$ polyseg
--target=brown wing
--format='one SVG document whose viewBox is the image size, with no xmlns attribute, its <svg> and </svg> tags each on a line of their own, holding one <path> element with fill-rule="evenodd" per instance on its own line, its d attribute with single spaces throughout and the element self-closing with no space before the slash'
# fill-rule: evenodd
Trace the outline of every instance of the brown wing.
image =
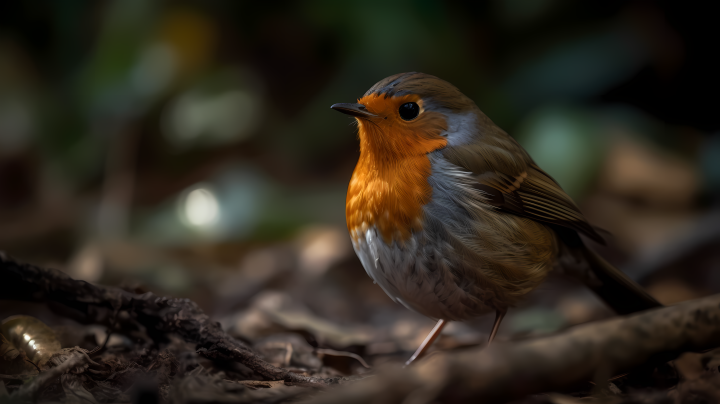
<svg viewBox="0 0 720 404">
<path fill-rule="evenodd" d="M 596 241 L 605 244 L 604 240 L 585 219 L 577 206 L 556 181 L 535 164 L 523 148 L 515 140 L 503 133 L 485 135 L 481 141 L 460 147 L 447 147 L 442 152 L 448 161 L 473 173 L 477 182 L 472 185 L 480 191 L 485 198 L 485 202 L 502 210 L 538 221 L 572 229 L 582 233 Z"/>
</svg>

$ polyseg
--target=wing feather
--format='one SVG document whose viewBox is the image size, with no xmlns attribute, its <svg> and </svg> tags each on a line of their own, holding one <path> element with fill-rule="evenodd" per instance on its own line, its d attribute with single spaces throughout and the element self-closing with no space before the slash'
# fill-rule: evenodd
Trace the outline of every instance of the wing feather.
<svg viewBox="0 0 720 404">
<path fill-rule="evenodd" d="M 459 147 L 450 146 L 443 149 L 443 155 L 450 162 L 472 173 L 474 181 L 473 185 L 484 202 L 506 212 L 529 218 L 537 221 L 573 229 L 586 235 L 597 242 L 605 243 L 603 239 L 584 217 L 577 206 L 554 179 L 536 165 L 520 145 L 511 138 L 506 136 L 489 136 L 472 144 Z"/>
</svg>

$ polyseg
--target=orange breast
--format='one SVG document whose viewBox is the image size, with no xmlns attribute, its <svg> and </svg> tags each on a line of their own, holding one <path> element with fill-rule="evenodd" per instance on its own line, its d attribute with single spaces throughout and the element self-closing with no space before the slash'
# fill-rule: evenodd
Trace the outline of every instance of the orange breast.
<svg viewBox="0 0 720 404">
<path fill-rule="evenodd" d="M 431 166 L 427 153 L 445 147 L 448 141 L 439 134 L 446 129 L 446 120 L 442 114 L 431 112 L 424 113 L 413 122 L 405 122 L 393 117 L 394 107 L 405 102 L 417 100 L 414 96 L 388 98 L 369 96 L 358 101 L 380 117 L 372 123 L 358 118 L 361 155 L 349 185 L 346 202 L 346 220 L 351 236 L 357 241 L 371 225 L 376 227 L 386 243 L 406 241 L 412 232 L 422 229 L 422 207 L 430 201 L 433 192 L 427 180 L 431 173 Z"/>
</svg>

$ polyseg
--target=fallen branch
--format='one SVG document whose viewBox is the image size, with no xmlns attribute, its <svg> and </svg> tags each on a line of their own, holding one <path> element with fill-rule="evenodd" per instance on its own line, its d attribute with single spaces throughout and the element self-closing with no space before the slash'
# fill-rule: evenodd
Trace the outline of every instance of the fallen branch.
<svg viewBox="0 0 720 404">
<path fill-rule="evenodd" d="M 379 371 L 376 376 L 318 397 L 313 402 L 325 403 L 428 402 L 504 402 L 537 393 L 561 390 L 587 381 L 606 380 L 610 376 L 647 363 L 663 363 L 687 351 L 695 351 L 720 346 L 720 294 L 705 298 L 620 318 L 578 326 L 558 334 L 519 342 L 495 343 L 491 347 L 431 356 L 407 371 L 400 371 L 398 365 L 387 367 Z"/>
<path fill-rule="evenodd" d="M 114 324 L 119 312 L 127 312 L 134 321 L 144 326 L 149 335 L 159 338 L 169 333 L 176 334 L 188 342 L 197 344 L 208 357 L 223 357 L 241 363 L 268 380 L 282 380 L 293 384 L 319 387 L 338 382 L 334 380 L 322 379 L 300 375 L 267 363 L 244 344 L 225 333 L 218 322 L 212 321 L 192 300 L 157 296 L 152 293 L 136 294 L 117 288 L 99 286 L 73 279 L 59 271 L 16 262 L 0 252 L 0 299 L 51 302 L 59 303 L 82 313 L 89 321 L 110 326 Z"/>
</svg>

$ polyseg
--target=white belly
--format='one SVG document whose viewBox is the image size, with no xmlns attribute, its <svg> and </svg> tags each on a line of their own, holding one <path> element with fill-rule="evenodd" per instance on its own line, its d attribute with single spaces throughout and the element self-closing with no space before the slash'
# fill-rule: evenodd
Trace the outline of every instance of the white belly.
<svg viewBox="0 0 720 404">
<path fill-rule="evenodd" d="M 468 268 L 462 268 L 463 260 L 453 256 L 453 251 L 449 244 L 428 239 L 424 232 L 414 233 L 410 239 L 401 245 L 395 242 L 391 245 L 386 244 L 375 228 L 371 227 L 353 243 L 354 249 L 369 276 L 395 301 L 410 309 L 434 319 L 459 320 L 468 320 L 495 309 L 483 303 L 493 301 L 492 296 L 488 296 L 478 285 L 462 275 Z"/>
</svg>

